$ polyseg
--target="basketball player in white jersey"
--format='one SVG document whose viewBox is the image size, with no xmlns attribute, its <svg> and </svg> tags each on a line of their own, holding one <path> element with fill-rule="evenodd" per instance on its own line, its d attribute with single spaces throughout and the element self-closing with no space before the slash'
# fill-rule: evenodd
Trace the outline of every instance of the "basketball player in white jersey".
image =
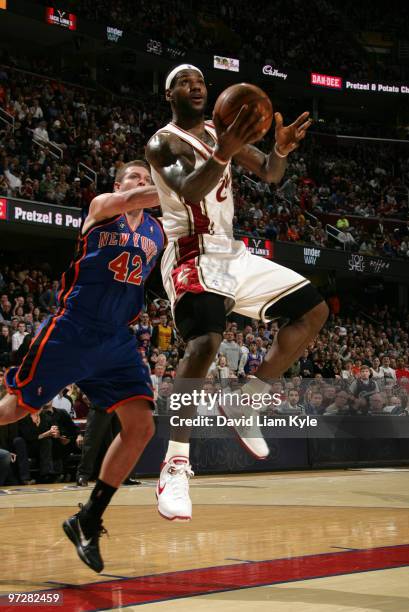
<svg viewBox="0 0 409 612">
<path fill-rule="evenodd" d="M 172 108 L 172 121 L 156 133 L 147 144 L 146 156 L 151 166 L 153 180 L 158 190 L 168 244 L 162 260 L 162 273 L 164 285 L 171 302 L 177 328 L 187 344 L 185 356 L 178 367 L 176 383 L 186 392 L 187 379 L 204 379 L 221 342 L 227 313 L 233 311 L 252 318 L 268 321 L 283 317 L 289 322 L 282 327 L 253 379 L 241 389 L 247 393 L 264 393 L 271 388 L 265 382 L 283 374 L 294 362 L 320 330 L 328 315 L 327 305 L 309 281 L 293 271 L 248 252 L 243 242 L 234 240 L 232 225 L 234 211 L 231 171 L 231 160 L 268 182 L 279 183 L 285 172 L 286 158 L 299 144 L 310 124 L 309 113 L 302 113 L 291 126 L 284 127 L 281 113 L 275 113 L 275 148 L 268 156 L 250 144 L 259 138 L 261 117 L 250 108 L 242 107 L 234 122 L 225 130 L 214 116 L 215 124 L 204 119 L 207 97 L 207 90 L 201 70 L 195 66 L 184 64 L 173 69 L 166 78 L 166 97 Z M 157 486 L 158 508 L 161 515 L 170 520 L 190 520 L 192 511 L 187 479 L 193 474 L 189 462 L 190 427 L 172 428 L 170 442 Z M 269 449 L 258 428 L 235 427 L 246 449 L 261 460 L 267 457 Z M 195 416 L 195 406 L 179 409 L 180 419 Z M 229 416 L 238 415 L 234 408 L 224 406 Z"/>
</svg>

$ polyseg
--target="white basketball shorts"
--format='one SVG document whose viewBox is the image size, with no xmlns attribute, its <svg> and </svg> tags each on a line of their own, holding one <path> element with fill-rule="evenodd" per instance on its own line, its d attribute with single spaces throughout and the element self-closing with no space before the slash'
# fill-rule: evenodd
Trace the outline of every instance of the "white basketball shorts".
<svg viewBox="0 0 409 612">
<path fill-rule="evenodd" d="M 308 284 L 310 282 L 299 274 L 272 261 L 250 253 L 243 242 L 224 236 L 200 235 L 196 234 L 178 240 L 167 245 L 162 261 L 162 274 L 164 286 L 170 300 L 173 313 L 175 306 L 182 296 L 188 292 L 195 293 L 212 292 L 231 298 L 235 304 L 231 310 L 239 314 L 265 322 L 269 320 L 265 315 L 267 309 L 281 299 Z"/>
</svg>

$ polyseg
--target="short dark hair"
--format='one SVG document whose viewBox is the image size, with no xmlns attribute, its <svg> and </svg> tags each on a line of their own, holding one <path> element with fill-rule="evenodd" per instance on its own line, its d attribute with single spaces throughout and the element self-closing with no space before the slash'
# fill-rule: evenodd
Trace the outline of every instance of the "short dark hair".
<svg viewBox="0 0 409 612">
<path fill-rule="evenodd" d="M 139 166 L 143 167 L 149 171 L 150 174 L 150 167 L 148 163 L 144 160 L 138 159 L 137 160 L 133 160 L 124 164 L 116 171 L 115 178 L 115 182 L 121 182 L 124 176 L 127 169 L 134 166 Z"/>
</svg>

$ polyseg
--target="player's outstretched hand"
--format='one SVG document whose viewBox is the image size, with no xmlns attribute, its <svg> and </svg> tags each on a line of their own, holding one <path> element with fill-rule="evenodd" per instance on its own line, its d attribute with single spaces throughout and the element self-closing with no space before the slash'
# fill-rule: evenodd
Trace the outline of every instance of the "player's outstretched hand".
<svg viewBox="0 0 409 612">
<path fill-rule="evenodd" d="M 243 146 L 258 139 L 260 135 L 260 125 L 264 120 L 263 116 L 247 105 L 243 105 L 232 123 L 226 128 L 216 114 L 212 115 L 218 139 L 218 144 L 216 150 L 217 155 L 221 158 L 227 161 L 240 151 Z"/>
<path fill-rule="evenodd" d="M 307 129 L 309 128 L 313 121 L 309 118 L 309 113 L 308 111 L 301 114 L 293 123 L 288 126 L 283 126 L 283 118 L 280 112 L 274 113 L 275 123 L 275 135 L 276 145 L 279 153 L 283 155 L 287 155 L 298 147 L 301 140 L 305 137 Z"/>
</svg>

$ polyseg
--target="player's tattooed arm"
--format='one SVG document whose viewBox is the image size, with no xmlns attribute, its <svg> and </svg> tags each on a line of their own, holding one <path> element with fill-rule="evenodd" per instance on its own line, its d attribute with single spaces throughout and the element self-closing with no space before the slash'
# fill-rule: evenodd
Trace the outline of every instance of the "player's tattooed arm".
<svg viewBox="0 0 409 612">
<path fill-rule="evenodd" d="M 160 175 L 168 187 L 186 200 L 193 202 L 199 202 L 219 183 L 226 166 L 216 162 L 212 157 L 195 170 L 195 157 L 192 147 L 173 134 L 167 133 L 161 133 L 154 136 L 149 142 L 146 148 L 145 154 L 148 161 Z"/>
<path fill-rule="evenodd" d="M 89 213 L 95 222 L 126 212 L 146 208 L 151 208 L 159 205 L 159 201 L 157 189 L 154 185 L 139 186 L 125 191 L 118 191 L 111 193 L 100 194 L 93 199 L 91 203 Z"/>
<path fill-rule="evenodd" d="M 286 167 L 286 159 L 288 155 L 298 147 L 301 140 L 305 137 L 306 133 L 312 122 L 307 111 L 302 113 L 290 126 L 283 126 L 283 117 L 278 111 L 275 115 L 275 146 L 273 150 L 270 154 L 266 155 L 256 147 L 252 145 L 246 145 L 235 155 L 234 160 L 249 171 L 254 173 L 266 182 L 279 183 L 283 177 Z"/>
</svg>

